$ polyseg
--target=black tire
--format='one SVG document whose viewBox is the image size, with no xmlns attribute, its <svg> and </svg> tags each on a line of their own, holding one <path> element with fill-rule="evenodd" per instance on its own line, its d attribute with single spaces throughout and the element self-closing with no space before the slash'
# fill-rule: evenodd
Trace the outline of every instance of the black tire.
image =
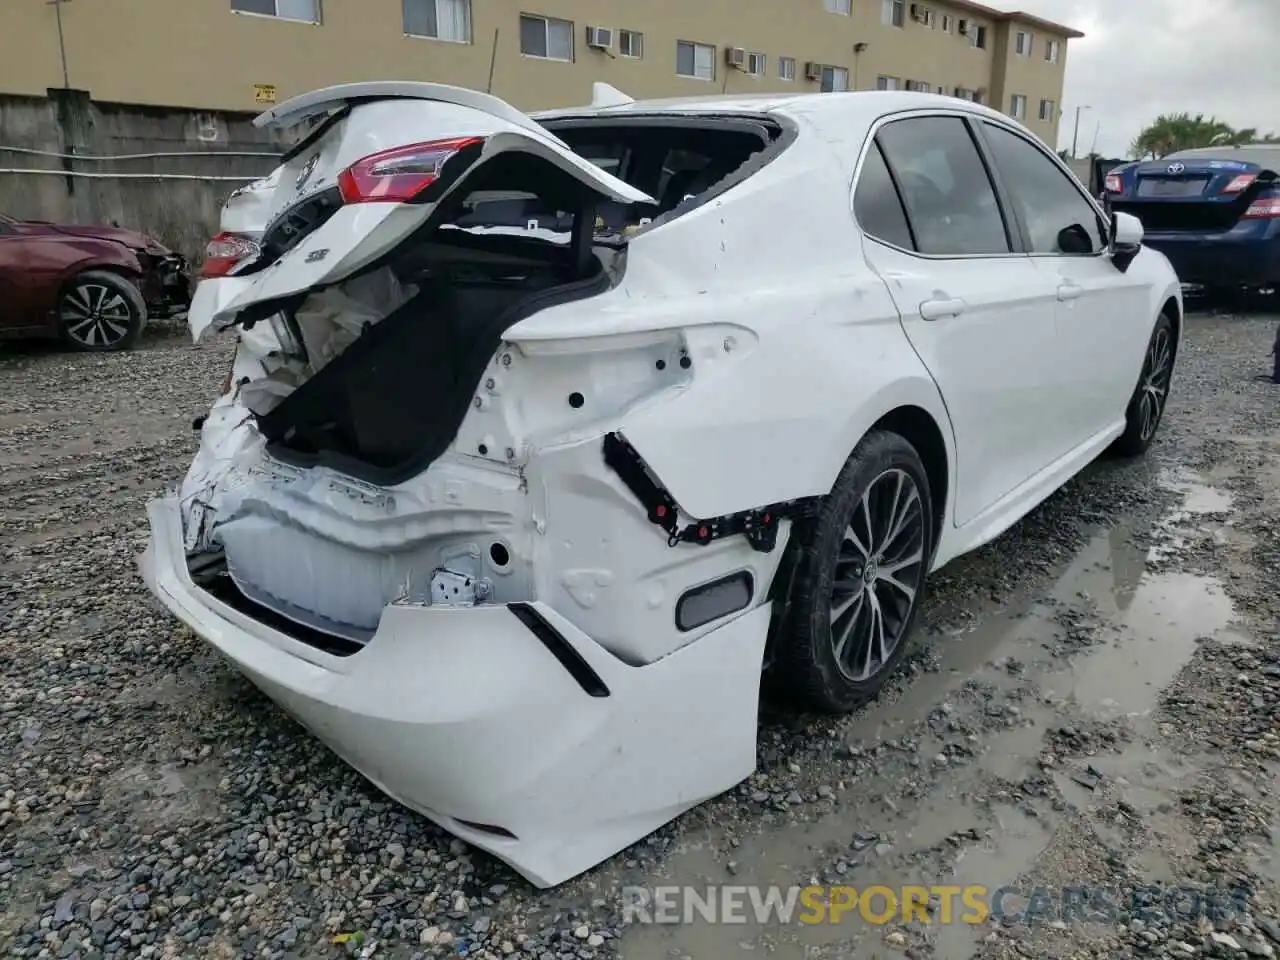
<svg viewBox="0 0 1280 960">
<path fill-rule="evenodd" d="M 1112 452 L 1118 457 L 1134 457 L 1144 455 L 1154 440 L 1165 411 L 1177 348 L 1174 323 L 1168 312 L 1162 312 L 1157 320 L 1145 351 L 1137 385 L 1126 410 L 1126 429 L 1111 447 Z"/>
<path fill-rule="evenodd" d="M 104 352 L 128 349 L 135 344 L 146 322 L 147 310 L 143 296 L 135 284 L 125 277 L 112 272 L 92 270 L 76 275 L 64 287 L 57 301 L 61 338 L 73 349 L 89 352 Z"/>
<path fill-rule="evenodd" d="M 884 431 L 872 431 L 854 449 L 815 518 L 797 525 L 794 535 L 797 552 L 791 600 L 785 620 L 780 623 L 769 687 L 822 712 L 847 713 L 875 696 L 903 659 L 923 594 L 934 543 L 932 495 L 924 465 L 914 447 L 900 435 Z M 911 596 L 891 585 L 892 577 L 882 582 L 876 562 L 860 565 L 861 547 L 846 535 L 849 530 L 861 541 L 866 535 L 864 497 L 877 532 L 870 546 L 871 559 L 894 564 L 913 554 L 918 533 L 919 560 L 915 565 L 902 568 L 896 581 L 910 587 Z M 888 655 L 881 658 L 869 644 L 865 663 L 875 670 L 864 677 L 851 668 L 861 660 L 861 627 L 873 628 L 877 610 L 883 628 L 892 628 L 896 638 Z M 909 509 L 910 537 L 906 525 L 898 538 L 884 536 L 890 532 L 880 507 L 887 503 L 894 491 L 909 508 L 913 492 L 919 509 Z M 852 612 L 837 613 L 836 628 L 845 637 L 843 664 L 837 659 L 837 638 L 833 628 L 832 613 L 848 602 Z"/>
</svg>

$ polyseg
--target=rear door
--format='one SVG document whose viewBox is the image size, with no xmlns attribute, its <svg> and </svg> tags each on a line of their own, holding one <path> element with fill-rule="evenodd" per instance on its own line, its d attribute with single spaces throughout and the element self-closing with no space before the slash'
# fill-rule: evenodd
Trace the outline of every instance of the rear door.
<svg viewBox="0 0 1280 960">
<path fill-rule="evenodd" d="M 954 520 L 958 526 L 970 521 L 1063 453 L 1063 439 L 1050 412 L 1056 372 L 1055 295 L 1051 282 L 1021 250 L 1019 236 L 1006 222 L 991 179 L 966 119 L 957 115 L 934 114 L 891 119 L 879 126 L 862 162 L 855 190 L 855 213 L 863 230 L 866 259 L 887 283 L 911 343 L 939 386 L 955 432 L 958 476 Z"/>
<path fill-rule="evenodd" d="M 1025 135 L 1003 124 L 982 120 L 977 124 L 1004 185 L 1009 205 L 1023 235 L 1024 245 L 1038 270 L 1055 291 L 1059 378 L 1054 417 L 1067 434 L 1070 446 L 1083 443 L 1121 420 L 1137 379 L 1151 324 L 1148 284 L 1139 271 L 1121 272 L 1108 253 L 1107 229 L 1096 206 L 1059 161 Z"/>
<path fill-rule="evenodd" d="M 435 208 L 466 180 L 465 173 L 434 195 L 421 195 L 454 157 L 469 170 L 506 151 L 523 151 L 548 161 L 606 199 L 626 204 L 653 204 L 650 197 L 575 154 L 564 142 L 503 101 L 485 94 L 439 84 L 390 82 L 341 85 L 316 91 L 287 102 L 254 120 L 258 126 L 288 126 L 323 117 L 311 136 L 304 138 L 285 160 L 265 211 L 269 221 L 263 241 L 270 257 L 273 241 L 283 233 L 286 250 L 231 299 L 218 305 L 214 316 L 192 316 L 192 331 L 197 337 L 203 328 L 226 326 L 245 307 L 334 284 L 391 250 L 426 222 Z"/>
</svg>

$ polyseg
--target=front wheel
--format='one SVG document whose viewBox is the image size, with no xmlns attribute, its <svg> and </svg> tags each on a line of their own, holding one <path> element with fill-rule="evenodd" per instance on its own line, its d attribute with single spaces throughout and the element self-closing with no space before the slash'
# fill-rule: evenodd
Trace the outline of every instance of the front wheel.
<svg viewBox="0 0 1280 960">
<path fill-rule="evenodd" d="M 135 343 L 146 321 L 146 304 L 138 288 L 125 277 L 106 271 L 87 271 L 73 278 L 64 289 L 58 305 L 61 332 L 64 340 L 76 350 L 99 352 L 127 349 Z"/>
<path fill-rule="evenodd" d="M 921 600 L 932 552 L 934 515 L 929 480 L 917 451 L 903 436 L 876 430 L 865 437 L 850 456 L 816 518 L 795 530 L 799 552 L 789 613 L 780 634 L 772 684 L 781 692 L 797 696 L 815 709 L 844 713 L 874 697 L 902 660 Z"/>
<path fill-rule="evenodd" d="M 1163 417 L 1167 402 L 1175 358 L 1175 336 L 1173 320 L 1167 313 L 1162 311 L 1153 329 L 1144 358 L 1138 383 L 1127 409 L 1125 430 L 1113 445 L 1113 451 L 1121 457 L 1132 457 L 1144 454 L 1152 443 Z"/>
</svg>

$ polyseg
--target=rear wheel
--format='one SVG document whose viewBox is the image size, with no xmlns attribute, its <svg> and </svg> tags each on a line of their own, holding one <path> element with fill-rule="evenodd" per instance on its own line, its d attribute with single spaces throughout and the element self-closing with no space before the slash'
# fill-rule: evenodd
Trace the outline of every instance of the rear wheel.
<svg viewBox="0 0 1280 960">
<path fill-rule="evenodd" d="M 135 343 L 146 321 L 146 304 L 138 288 L 125 277 L 105 271 L 87 271 L 72 279 L 64 289 L 58 305 L 61 332 L 64 340 L 73 348 L 84 351 L 100 352 L 127 349 Z"/>
<path fill-rule="evenodd" d="M 1127 408 L 1125 430 L 1113 446 L 1113 451 L 1120 456 L 1130 457 L 1144 454 L 1152 443 L 1163 417 L 1167 402 L 1175 356 L 1175 337 L 1173 321 L 1167 312 L 1162 312 L 1155 325 L 1144 357 L 1138 384 Z"/>
<path fill-rule="evenodd" d="M 800 698 L 813 708 L 846 713 L 876 695 L 902 659 L 921 600 L 932 552 L 934 513 L 926 471 L 916 450 L 901 435 L 875 430 L 855 448 L 816 518 L 796 530 L 799 552 L 789 614 L 778 643 L 773 687 Z"/>
</svg>

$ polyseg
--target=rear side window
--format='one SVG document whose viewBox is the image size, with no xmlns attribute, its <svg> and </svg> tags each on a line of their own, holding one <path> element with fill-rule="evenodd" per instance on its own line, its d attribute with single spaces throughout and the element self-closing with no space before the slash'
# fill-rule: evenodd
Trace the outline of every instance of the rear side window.
<svg viewBox="0 0 1280 960">
<path fill-rule="evenodd" d="M 891 177 L 878 144 L 873 142 L 866 155 L 855 192 L 854 201 L 855 215 L 862 230 L 870 237 L 901 248 L 911 250 L 915 247 L 901 199 Z"/>
<path fill-rule="evenodd" d="M 919 117 L 890 122 L 880 129 L 877 139 L 902 195 L 917 246 L 920 253 L 944 256 L 971 256 L 1010 253 L 1011 246 L 1000 207 L 984 164 L 965 122 L 959 117 Z"/>
</svg>

